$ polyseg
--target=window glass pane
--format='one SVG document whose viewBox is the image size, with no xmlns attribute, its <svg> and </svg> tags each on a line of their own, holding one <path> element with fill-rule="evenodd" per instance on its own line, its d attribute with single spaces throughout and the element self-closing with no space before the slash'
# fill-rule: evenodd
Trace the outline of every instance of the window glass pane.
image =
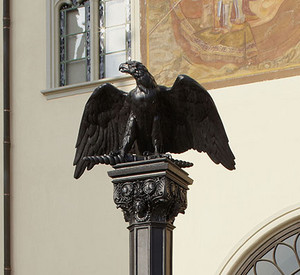
<svg viewBox="0 0 300 275">
<path fill-rule="evenodd" d="M 294 251 L 292 247 L 290 247 L 287 245 L 283 244 L 279 244 L 277 247 L 277 249 L 275 251 L 275 256 L 276 262 L 279 268 L 286 274 L 291 274 L 297 270 L 299 269 L 299 264 Z"/>
<path fill-rule="evenodd" d="M 298 235 L 295 241 L 295 248 L 299 258 L 300 258 L 300 235 Z"/>
<path fill-rule="evenodd" d="M 263 256 L 262 259 L 273 261 L 273 250 L 270 251 Z"/>
<path fill-rule="evenodd" d="M 122 75 L 122 74 L 118 69 L 120 64 L 126 61 L 126 53 L 124 52 L 120 52 L 122 53 L 110 54 L 105 56 L 105 77 L 113 77 Z"/>
<path fill-rule="evenodd" d="M 115 27 L 106 29 L 106 44 L 105 42 L 106 48 L 106 53 L 114 52 L 116 51 L 125 50 L 126 45 L 125 36 L 125 26 L 118 26 L 120 27 Z"/>
<path fill-rule="evenodd" d="M 246 274 L 249 275 L 255 275 L 253 268 Z"/>
<path fill-rule="evenodd" d="M 86 81 L 86 60 L 80 60 L 82 61 L 77 61 L 71 62 L 66 64 L 66 73 L 67 71 L 66 77 L 67 85 L 70 84 L 74 84 L 84 82 Z"/>
<path fill-rule="evenodd" d="M 296 237 L 298 236 L 294 235 L 290 237 L 285 240 L 284 243 L 289 245 L 293 247 L 295 243 Z"/>
<path fill-rule="evenodd" d="M 125 24 L 126 17 L 126 13 L 125 4 L 124 0 L 115 0 L 117 1 L 112 1 L 106 2 L 105 15 L 106 20 L 105 21 L 105 26 L 108 27 L 123 24 Z"/>
<path fill-rule="evenodd" d="M 85 34 L 77 34 L 79 35 L 75 35 L 67 37 L 67 60 L 69 60 L 83 58 L 86 56 L 85 38 Z"/>
<path fill-rule="evenodd" d="M 86 30 L 85 25 L 85 7 L 78 7 L 80 8 L 68 11 L 67 12 L 67 34 L 70 34 L 83 32 Z"/>
<path fill-rule="evenodd" d="M 79 1 L 73 0 L 71 4 L 66 4 L 61 7 L 60 14 L 60 68 L 60 86 L 82 82 L 90 81 L 91 68 L 90 55 L 90 10 L 89 1 Z M 77 60 L 77 62 L 73 61 Z"/>
<path fill-rule="evenodd" d="M 270 237 L 270 239 L 263 244 L 259 245 L 257 250 L 251 253 L 251 263 L 249 263 L 247 259 L 244 263 L 244 267 L 236 274 L 245 274 L 245 270 L 249 268 L 254 271 L 255 275 L 296 275 L 300 275 L 300 263 L 299 259 L 300 245 L 300 223 L 295 224 L 294 224 L 289 227 Z M 249 271 L 246 275 L 253 275 L 253 273 Z"/>
<path fill-rule="evenodd" d="M 101 0 L 99 8 L 99 51 L 100 55 L 99 60 L 99 78 L 120 76 L 121 74 L 118 70 L 119 64 L 131 57 L 131 38 L 130 21 L 131 17 L 130 6 L 130 0 Z"/>
<path fill-rule="evenodd" d="M 265 261 L 261 260 L 263 261 L 259 261 L 256 265 L 256 271 L 258 275 L 268 275 L 266 274 L 275 275 L 282 275 L 276 266 L 272 263 Z"/>
</svg>

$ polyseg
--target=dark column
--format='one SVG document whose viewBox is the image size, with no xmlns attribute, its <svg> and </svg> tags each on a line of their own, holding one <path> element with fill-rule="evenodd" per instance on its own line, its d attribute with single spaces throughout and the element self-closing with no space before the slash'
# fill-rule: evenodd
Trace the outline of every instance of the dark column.
<svg viewBox="0 0 300 275">
<path fill-rule="evenodd" d="M 11 121 L 10 114 L 11 110 L 10 106 L 11 88 L 10 84 L 11 80 L 10 66 L 11 54 L 11 48 L 10 29 L 11 25 L 10 21 L 10 0 L 3 0 L 3 225 L 4 241 L 3 245 L 4 249 L 4 275 L 10 275 L 12 270 L 11 263 L 11 127 Z"/>
<path fill-rule="evenodd" d="M 175 218 L 179 213 L 183 213 L 187 206 L 187 193 L 188 187 L 193 181 L 189 178 L 187 173 L 166 158 L 159 158 L 155 159 L 119 164 L 114 166 L 114 170 L 107 173 L 112 179 L 114 186 L 114 201 L 119 209 L 120 207 L 124 214 L 125 221 L 129 222 L 130 242 L 130 275 L 172 275 L 172 256 L 173 224 Z"/>
</svg>

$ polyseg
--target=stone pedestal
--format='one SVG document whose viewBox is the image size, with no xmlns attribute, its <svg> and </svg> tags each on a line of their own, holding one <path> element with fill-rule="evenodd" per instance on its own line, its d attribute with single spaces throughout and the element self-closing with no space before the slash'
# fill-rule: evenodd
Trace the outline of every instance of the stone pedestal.
<svg viewBox="0 0 300 275">
<path fill-rule="evenodd" d="M 186 172 L 166 158 L 159 158 L 155 159 L 132 162 L 115 165 L 113 171 L 108 172 L 114 185 L 114 201 L 119 209 L 120 207 L 124 214 L 125 221 L 129 222 L 130 240 L 130 275 L 172 275 L 172 255 L 173 223 L 176 216 L 180 213 L 184 213 L 187 206 L 187 194 L 188 186 L 193 182 Z"/>
</svg>

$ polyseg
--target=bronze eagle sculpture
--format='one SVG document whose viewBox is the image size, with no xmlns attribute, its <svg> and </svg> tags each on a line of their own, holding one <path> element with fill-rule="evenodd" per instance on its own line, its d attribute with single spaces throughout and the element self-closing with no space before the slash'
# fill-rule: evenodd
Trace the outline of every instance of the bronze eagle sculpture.
<svg viewBox="0 0 300 275">
<path fill-rule="evenodd" d="M 214 102 L 209 94 L 198 82 L 186 75 L 179 75 L 171 88 L 158 85 L 153 77 L 142 63 L 135 61 L 129 61 L 120 65 L 119 70 L 123 73 L 129 73 L 136 81 L 136 87 L 128 93 L 122 91 L 108 83 L 102 85 L 95 89 L 85 105 L 76 145 L 76 152 L 74 161 L 75 169 L 74 177 L 79 178 L 86 169 L 90 170 L 96 163 L 86 161 L 86 157 L 106 154 L 111 155 L 119 155 L 125 158 L 127 154 L 132 153 L 138 155 L 149 154 L 160 155 L 166 153 L 181 153 L 191 149 L 195 149 L 200 152 L 206 152 L 211 159 L 217 164 L 221 163 L 225 167 L 230 170 L 235 169 L 235 158 L 229 146 L 229 142 L 223 125 Z"/>
</svg>

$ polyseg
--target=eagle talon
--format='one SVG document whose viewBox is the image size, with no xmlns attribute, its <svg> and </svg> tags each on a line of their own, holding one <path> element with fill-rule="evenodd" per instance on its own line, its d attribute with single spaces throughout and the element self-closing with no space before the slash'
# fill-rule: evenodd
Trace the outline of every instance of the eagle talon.
<svg viewBox="0 0 300 275">
<path fill-rule="evenodd" d="M 120 155 L 120 151 L 111 151 L 109 154 L 109 156 L 113 156 L 112 157 Z"/>
<path fill-rule="evenodd" d="M 160 157 L 165 158 L 172 160 L 172 158 L 171 154 L 159 154 Z"/>
</svg>

